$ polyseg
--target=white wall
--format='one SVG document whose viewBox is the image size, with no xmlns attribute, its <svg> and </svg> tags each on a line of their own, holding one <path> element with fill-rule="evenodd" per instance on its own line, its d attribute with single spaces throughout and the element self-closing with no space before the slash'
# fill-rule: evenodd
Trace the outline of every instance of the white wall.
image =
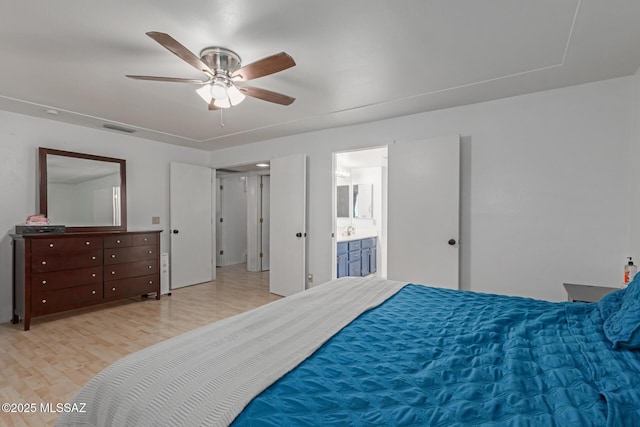
<svg viewBox="0 0 640 427">
<path fill-rule="evenodd" d="M 125 159 L 127 163 L 127 189 L 128 229 L 161 229 L 161 251 L 168 251 L 169 245 L 169 161 L 203 165 L 208 161 L 202 151 L 157 143 L 125 135 L 60 123 L 54 121 L 0 111 L 0 323 L 10 321 L 12 306 L 12 250 L 10 234 L 14 232 L 14 225 L 24 223 L 27 216 L 37 212 L 36 188 L 37 184 L 37 146 L 73 151 Z M 151 225 L 151 216 L 160 216 L 160 225 Z"/>
<path fill-rule="evenodd" d="M 632 88 L 631 93 L 633 98 L 632 121 L 633 125 L 632 132 L 632 141 L 629 158 L 630 158 L 630 168 L 631 182 L 629 196 L 631 206 L 629 219 L 631 240 L 630 249 L 628 256 L 632 256 L 636 263 L 640 263 L 640 70 L 638 70 L 632 80 Z"/>
<path fill-rule="evenodd" d="M 616 285 L 620 282 L 622 266 L 630 246 L 629 236 L 631 160 L 629 156 L 633 132 L 632 99 L 633 78 L 627 77 L 388 120 L 304 134 L 215 151 L 211 165 L 218 167 L 269 159 L 294 153 L 306 153 L 308 157 L 308 203 L 307 272 L 315 275 L 315 284 L 331 279 L 331 232 L 332 152 L 386 145 L 394 141 L 461 134 L 461 268 L 460 281 L 463 289 L 566 301 L 562 281 Z"/>
</svg>

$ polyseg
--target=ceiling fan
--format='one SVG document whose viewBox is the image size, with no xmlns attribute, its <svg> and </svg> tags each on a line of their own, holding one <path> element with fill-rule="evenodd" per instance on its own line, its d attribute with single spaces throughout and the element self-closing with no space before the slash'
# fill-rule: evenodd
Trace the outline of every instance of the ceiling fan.
<svg viewBox="0 0 640 427">
<path fill-rule="evenodd" d="M 207 102 L 210 110 L 217 110 L 237 105 L 247 96 L 282 105 L 289 105 L 294 102 L 295 98 L 282 94 L 264 89 L 242 84 L 237 84 L 279 72 L 296 65 L 292 57 L 283 52 L 266 57 L 245 66 L 241 66 L 241 59 L 236 53 L 228 49 L 220 47 L 209 47 L 202 50 L 199 57 L 194 54 L 168 34 L 159 32 L 146 32 L 148 36 L 189 64 L 201 71 L 207 76 L 207 80 L 137 75 L 125 75 L 130 78 L 140 80 L 189 83 L 203 85 L 196 92 Z"/>
</svg>

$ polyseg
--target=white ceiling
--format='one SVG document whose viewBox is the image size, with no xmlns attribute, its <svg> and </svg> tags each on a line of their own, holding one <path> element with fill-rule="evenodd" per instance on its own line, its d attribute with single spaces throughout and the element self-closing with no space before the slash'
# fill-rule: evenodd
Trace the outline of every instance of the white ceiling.
<svg viewBox="0 0 640 427">
<path fill-rule="evenodd" d="M 106 122 L 137 130 L 132 136 L 185 146 L 211 150 L 293 134 L 417 113 L 604 79 L 635 74 L 640 64 L 640 1 L 634 0 L 334 0 L 312 1 L 290 0 L 192 0 L 30 1 L 0 0 L 0 109 L 101 129 Z M 298 66 L 251 82 L 252 85 L 293 96 L 298 99 L 288 107 L 251 99 L 222 113 L 224 127 L 220 127 L 220 112 L 211 112 L 195 92 L 196 85 L 131 80 L 124 74 L 137 74 L 201 79 L 203 75 L 144 34 L 149 31 L 165 31 L 197 55 L 206 46 L 222 46 L 238 52 L 244 65 L 284 50 L 294 58 Z M 45 112 L 54 109 L 58 115 Z"/>
</svg>

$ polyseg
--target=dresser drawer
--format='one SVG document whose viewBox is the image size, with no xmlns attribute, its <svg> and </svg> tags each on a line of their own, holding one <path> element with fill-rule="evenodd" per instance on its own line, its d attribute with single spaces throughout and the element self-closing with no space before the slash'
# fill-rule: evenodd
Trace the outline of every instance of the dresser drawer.
<svg viewBox="0 0 640 427">
<path fill-rule="evenodd" d="M 104 238 L 104 247 L 107 248 L 126 247 L 131 246 L 132 242 L 132 235 L 118 235 L 116 236 L 109 236 Z"/>
<path fill-rule="evenodd" d="M 52 313 L 84 306 L 102 302 L 102 287 L 98 284 L 92 284 L 76 287 L 49 291 L 40 293 L 35 297 L 31 299 L 31 311 L 33 315 L 40 315 Z"/>
<path fill-rule="evenodd" d="M 89 249 L 98 249 L 103 247 L 103 239 L 100 237 L 76 237 L 72 238 L 56 238 L 34 239 L 31 244 L 32 253 L 57 253 L 62 251 L 67 252 L 83 251 Z"/>
<path fill-rule="evenodd" d="M 104 264 L 107 265 L 118 264 L 135 261 L 139 261 L 152 259 L 156 259 L 157 255 L 157 251 L 156 246 L 130 246 L 132 247 L 114 248 L 106 248 L 104 251 Z"/>
<path fill-rule="evenodd" d="M 131 236 L 132 240 L 132 246 L 149 245 L 157 245 L 157 233 L 148 233 L 146 234 L 135 234 Z"/>
<path fill-rule="evenodd" d="M 156 259 L 150 260 L 127 263 L 110 265 L 109 267 L 105 266 L 104 273 L 104 281 L 108 281 L 120 279 L 140 276 L 152 274 L 156 274 L 158 271 L 158 264 Z"/>
<path fill-rule="evenodd" d="M 361 251 L 350 251 L 348 254 L 348 261 L 350 261 L 359 260 L 361 257 Z"/>
<path fill-rule="evenodd" d="M 145 294 L 158 292 L 158 288 L 159 278 L 157 274 L 138 277 L 106 282 L 104 284 L 104 299 L 116 299 L 137 296 Z"/>
<path fill-rule="evenodd" d="M 103 261 L 103 249 L 96 249 L 94 250 L 88 250 L 81 252 L 66 253 L 62 252 L 48 253 L 44 253 L 40 252 L 32 254 L 31 263 L 31 271 L 34 273 L 72 269 L 87 267 L 98 266 L 102 265 Z"/>
<path fill-rule="evenodd" d="M 46 291 L 65 288 L 94 283 L 102 284 L 103 270 L 102 266 L 85 268 L 41 273 L 34 273 L 32 276 L 32 291 L 34 294 Z"/>
</svg>

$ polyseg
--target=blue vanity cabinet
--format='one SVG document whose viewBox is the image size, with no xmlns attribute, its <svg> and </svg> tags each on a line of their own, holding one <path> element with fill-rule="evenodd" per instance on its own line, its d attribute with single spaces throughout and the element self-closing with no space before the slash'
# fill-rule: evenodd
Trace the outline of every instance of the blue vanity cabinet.
<svg viewBox="0 0 640 427">
<path fill-rule="evenodd" d="M 370 274 L 370 252 L 371 252 L 370 248 L 363 248 L 361 251 L 361 276 L 365 276 L 369 274 Z"/>
<path fill-rule="evenodd" d="M 376 244 L 377 240 L 376 236 L 371 238 L 356 239 L 345 242 L 339 242 L 337 245 L 337 277 L 352 276 L 360 277 L 375 273 L 377 269 L 376 257 L 377 253 Z"/>
<path fill-rule="evenodd" d="M 362 257 L 361 266 L 362 264 L 361 271 L 362 276 L 364 276 L 375 273 L 377 271 L 376 266 L 376 244 L 377 238 L 373 237 L 371 238 L 362 239 L 361 244 L 362 249 L 361 254 Z"/>
<path fill-rule="evenodd" d="M 337 245 L 337 278 L 343 277 L 348 275 L 348 242 L 339 242 Z"/>
<path fill-rule="evenodd" d="M 374 246 L 370 248 L 369 267 L 369 274 L 373 274 L 377 272 L 377 248 L 378 247 Z"/>
<path fill-rule="evenodd" d="M 348 242 L 348 246 L 349 250 L 348 255 L 348 276 L 361 276 L 361 240 L 353 240 Z"/>
</svg>

